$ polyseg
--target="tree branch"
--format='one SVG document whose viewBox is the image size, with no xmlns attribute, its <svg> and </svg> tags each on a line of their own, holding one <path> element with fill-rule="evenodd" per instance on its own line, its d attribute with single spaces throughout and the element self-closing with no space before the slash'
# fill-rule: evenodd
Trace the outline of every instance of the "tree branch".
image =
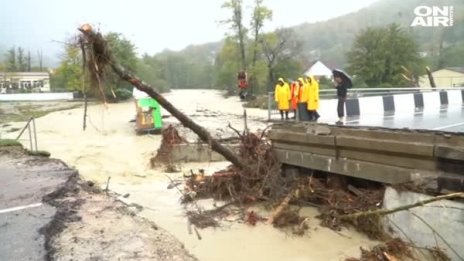
<svg viewBox="0 0 464 261">
<path fill-rule="evenodd" d="M 464 192 L 460 192 L 458 193 L 454 193 L 435 197 L 421 201 L 419 201 L 413 204 L 402 206 L 392 209 L 382 209 L 363 212 L 360 212 L 351 214 L 343 215 L 339 217 L 342 220 L 356 219 L 356 218 L 369 216 L 374 215 L 384 216 L 387 215 L 392 214 L 397 212 L 411 209 L 417 207 L 423 206 L 430 203 L 437 201 L 448 199 L 459 198 L 464 198 Z"/>
</svg>

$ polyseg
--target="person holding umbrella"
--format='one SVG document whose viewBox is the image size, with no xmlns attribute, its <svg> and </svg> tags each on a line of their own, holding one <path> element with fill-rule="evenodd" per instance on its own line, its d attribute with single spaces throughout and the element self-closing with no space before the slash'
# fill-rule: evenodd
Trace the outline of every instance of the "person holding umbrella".
<svg viewBox="0 0 464 261">
<path fill-rule="evenodd" d="M 337 99 L 338 97 L 337 111 L 339 119 L 340 120 L 335 123 L 338 124 L 343 124 L 343 121 L 345 109 L 345 103 L 348 89 L 352 87 L 352 82 L 351 78 L 347 73 L 342 70 L 338 69 L 334 69 L 336 70 L 333 70 L 334 83 L 337 90 Z"/>
</svg>

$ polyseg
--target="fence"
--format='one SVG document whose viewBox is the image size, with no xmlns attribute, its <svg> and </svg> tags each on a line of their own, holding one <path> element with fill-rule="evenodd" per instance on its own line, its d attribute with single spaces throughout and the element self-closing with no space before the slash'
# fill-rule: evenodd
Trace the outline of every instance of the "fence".
<svg viewBox="0 0 464 261">
<path fill-rule="evenodd" d="M 424 96 L 427 97 L 433 93 L 437 93 L 439 100 L 438 104 L 444 105 L 449 103 L 444 102 L 444 93 L 446 94 L 446 100 L 447 102 L 449 97 L 453 97 L 453 100 L 459 97 L 447 95 L 448 90 L 458 93 L 462 97 L 459 102 L 464 104 L 464 88 L 460 87 L 448 87 L 424 88 L 394 87 L 396 88 L 354 88 L 348 90 L 347 105 L 347 115 L 356 115 L 351 112 L 351 108 L 357 109 L 354 111 L 359 111 L 364 103 L 364 100 L 369 100 L 367 97 L 383 99 L 384 107 L 386 108 L 390 106 L 385 106 L 385 104 L 391 104 L 389 100 L 393 100 L 393 97 L 401 98 L 405 97 L 398 95 L 407 94 L 415 95 L 412 108 L 416 107 L 420 107 L 420 97 Z M 332 103 L 337 104 L 334 100 L 336 97 L 336 89 L 320 89 L 320 97 L 321 103 Z M 268 121 L 271 121 L 273 115 L 277 115 L 278 113 L 274 99 L 274 92 L 268 92 Z M 372 108 L 364 108 L 364 112 L 366 110 Z M 422 107 L 425 105 L 422 101 Z M 330 107 L 335 108 L 336 105 Z M 416 95 L 421 94 L 423 95 Z"/>
<path fill-rule="evenodd" d="M 66 92 L 64 93 L 28 93 L 6 94 L 0 94 L 0 101 L 42 101 L 63 100 L 73 100 L 75 95 L 71 92 Z"/>
<path fill-rule="evenodd" d="M 30 118 L 26 124 L 17 137 L 16 140 L 20 140 L 21 137 L 27 128 L 28 132 L 28 133 L 30 145 L 30 151 L 34 151 L 36 152 L 38 151 L 36 126 L 35 122 L 35 118 Z"/>
</svg>

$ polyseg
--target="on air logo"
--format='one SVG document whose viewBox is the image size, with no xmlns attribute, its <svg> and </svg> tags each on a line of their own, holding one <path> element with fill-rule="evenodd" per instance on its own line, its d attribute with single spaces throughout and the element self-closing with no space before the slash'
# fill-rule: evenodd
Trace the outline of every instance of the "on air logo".
<svg viewBox="0 0 464 261">
<path fill-rule="evenodd" d="M 439 26 L 448 27 L 453 26 L 454 6 L 444 6 L 440 7 L 436 6 L 417 6 L 414 10 L 415 17 L 411 24 L 412 27 L 420 26 L 427 27 L 441 27 Z"/>
</svg>

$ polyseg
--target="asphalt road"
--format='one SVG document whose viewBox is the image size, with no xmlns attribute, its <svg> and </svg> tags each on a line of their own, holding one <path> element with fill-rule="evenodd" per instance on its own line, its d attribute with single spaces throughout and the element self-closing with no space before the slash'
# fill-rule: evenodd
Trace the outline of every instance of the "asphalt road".
<svg viewBox="0 0 464 261">
<path fill-rule="evenodd" d="M 45 240 L 43 235 L 38 232 L 41 228 L 51 221 L 55 213 L 55 208 L 43 203 L 42 198 L 47 194 L 56 190 L 60 184 L 64 183 L 72 172 L 68 168 L 56 161 L 47 162 L 43 161 L 36 162 L 32 161 L 21 161 L 5 166 L 0 165 L 0 260 L 44 260 L 46 253 L 44 246 Z M 0 160 L 4 160 L 1 156 Z"/>
<path fill-rule="evenodd" d="M 434 110 L 416 111 L 414 114 L 410 113 L 398 113 L 394 115 L 385 115 L 381 116 L 375 115 L 370 115 L 359 117 L 349 117 L 346 121 L 346 125 L 373 126 L 392 128 L 403 128 L 418 129 L 437 130 L 449 132 L 464 132 L 464 107 L 456 106 L 450 107 L 434 108 Z"/>
</svg>

